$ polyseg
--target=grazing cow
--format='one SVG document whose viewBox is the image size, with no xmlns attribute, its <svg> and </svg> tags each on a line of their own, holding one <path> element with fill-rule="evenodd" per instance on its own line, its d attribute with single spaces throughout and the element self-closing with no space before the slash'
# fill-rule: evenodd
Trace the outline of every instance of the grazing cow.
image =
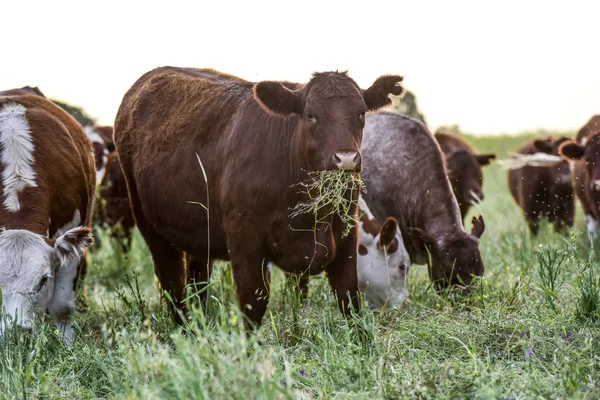
<svg viewBox="0 0 600 400">
<path fill-rule="evenodd" d="M 91 127 L 87 126 L 83 129 L 92 143 L 95 158 L 96 176 L 96 185 L 100 185 L 103 179 L 108 158 L 108 156 L 115 148 L 112 136 L 113 136 L 113 128 L 109 126 L 95 126 Z"/>
<path fill-rule="evenodd" d="M 474 276 L 483 276 L 484 266 L 479 249 L 479 240 L 485 228 L 483 218 L 473 218 L 471 234 L 464 232 L 458 205 L 445 172 L 443 158 L 440 149 L 433 136 L 422 122 L 394 112 L 383 111 L 367 117 L 362 145 L 363 167 L 362 175 L 367 188 L 364 198 L 376 218 L 381 219 L 391 216 L 397 219 L 407 252 L 412 263 L 421 264 L 427 263 L 430 267 L 430 278 L 438 288 L 453 284 L 470 284 Z"/>
<path fill-rule="evenodd" d="M 520 168 L 512 169 L 508 173 L 508 183 L 511 194 L 523 212 L 529 228 L 533 235 L 537 235 L 539 228 L 539 220 L 543 218 L 553 223 L 556 232 L 562 232 L 567 227 L 573 227 L 575 209 L 574 205 L 573 190 L 568 162 L 564 161 L 560 162 L 560 157 L 559 162 L 551 166 L 532 166 L 526 165 Z M 525 144 L 518 150 L 518 154 L 529 155 L 540 153 L 553 155 L 558 157 L 558 151 L 560 144 L 570 139 L 563 137 L 558 139 L 546 138 L 533 140 Z"/>
<path fill-rule="evenodd" d="M 408 296 L 408 291 L 406 282 L 410 259 L 403 242 L 401 233 L 395 218 L 390 217 L 386 219 L 383 225 L 376 220 L 361 196 L 359 200 L 360 219 L 358 229 L 358 260 L 357 264 L 359 288 L 371 305 L 380 308 L 385 306 L 396 307 L 401 305 Z M 291 279 L 298 279 L 298 285 L 305 300 L 308 296 L 309 277 L 307 273 L 298 277 L 291 277 Z"/>
<path fill-rule="evenodd" d="M 565 159 L 573 162 L 571 166 L 572 180 L 575 192 L 581 203 L 583 211 L 586 216 L 587 222 L 587 231 L 590 242 L 594 243 L 600 233 L 600 116 L 594 116 L 579 132 L 575 141 L 570 140 L 563 142 L 559 148 L 559 154 Z"/>
<path fill-rule="evenodd" d="M 76 121 L 60 108 L 43 97 L 27 95 L 0 98 L 0 142 L 2 182 L 2 205 L 0 209 L 0 287 L 2 291 L 2 310 L 13 322 L 8 324 L 5 318 L 0 323 L 0 334 L 14 323 L 26 329 L 31 329 L 34 305 L 48 312 L 64 335 L 65 340 L 70 341 L 72 336 L 71 321 L 75 306 L 75 291 L 78 278 L 85 274 L 85 250 L 92 242 L 91 229 L 91 216 L 95 189 L 94 168 L 91 144 Z"/>
<path fill-rule="evenodd" d="M 113 151 L 108 155 L 105 169 L 105 173 L 100 185 L 100 197 L 99 201 L 101 210 L 100 213 L 100 223 L 108 225 L 112 228 L 111 234 L 121 242 L 125 251 L 130 248 L 132 232 L 135 222 L 130 208 L 128 195 L 125 178 L 120 165 L 117 152 Z"/>
<path fill-rule="evenodd" d="M 0 96 L 4 96 L 5 97 L 9 96 L 28 95 L 34 95 L 42 97 L 46 98 L 45 97 L 45 96 L 38 87 L 36 87 L 24 86 L 24 87 L 16 89 L 11 89 L 3 91 L 0 91 Z"/>
<path fill-rule="evenodd" d="M 439 144 L 444 156 L 448 176 L 458 203 L 463 220 L 465 219 L 471 206 L 482 201 L 484 197 L 482 188 L 483 182 L 483 176 L 481 167 L 489 164 L 492 160 L 496 158 L 496 154 L 476 154 L 471 146 L 463 139 L 455 135 L 437 132 L 435 137 Z"/>
<path fill-rule="evenodd" d="M 360 304 L 356 265 L 358 238 L 356 225 L 344 238 L 345 223 L 336 215 L 306 214 L 290 217 L 291 209 L 309 198 L 298 190 L 298 184 L 310 180 L 312 171 L 341 170 L 356 174 L 361 168 L 360 147 L 366 112 L 390 104 L 389 94 L 402 93 L 400 76 L 382 76 L 369 89 L 363 90 L 344 72 L 316 73 L 306 85 L 293 85 L 272 81 L 254 83 L 212 70 L 162 67 L 143 75 L 125 95 L 116 118 L 114 139 L 126 179 L 135 220 L 153 256 L 155 269 L 163 289 L 170 291 L 177 307 L 182 307 L 186 282 L 208 282 L 213 259 L 227 259 L 231 261 L 240 306 L 246 316 L 247 327 L 260 324 L 268 303 L 270 280 L 267 264 L 271 261 L 287 272 L 312 275 L 325 271 L 341 310 L 345 315 Z M 358 190 L 345 192 L 348 200 L 357 200 Z M 350 215 L 357 215 L 356 203 L 349 211 Z M 192 257 L 186 269 L 184 254 Z"/>
</svg>

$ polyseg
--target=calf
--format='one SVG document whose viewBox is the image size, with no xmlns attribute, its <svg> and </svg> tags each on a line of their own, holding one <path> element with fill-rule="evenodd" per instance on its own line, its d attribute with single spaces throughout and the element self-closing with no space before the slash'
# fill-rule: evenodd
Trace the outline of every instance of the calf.
<svg viewBox="0 0 600 400">
<path fill-rule="evenodd" d="M 447 173 L 449 179 L 459 207 L 463 220 L 465 219 L 470 208 L 473 204 L 477 204 L 482 201 L 484 197 L 482 188 L 483 182 L 483 176 L 481 167 L 489 164 L 492 160 L 496 158 L 496 154 L 476 154 L 471 146 L 463 139 L 455 135 L 437 132 L 435 136 L 444 156 Z"/>
<path fill-rule="evenodd" d="M 554 224 L 555 231 L 562 232 L 567 227 L 572 227 L 574 220 L 574 201 L 569 166 L 566 160 L 551 166 L 525 166 L 508 171 L 508 183 L 511 194 L 523 212 L 529 228 L 533 235 L 537 235 L 539 228 L 539 220 L 543 218 Z M 559 146 L 569 139 L 565 137 L 556 139 L 548 138 L 532 140 L 524 145 L 518 150 L 518 154 L 529 155 L 540 153 L 553 155 L 558 157 Z"/>
<path fill-rule="evenodd" d="M 231 260 L 240 305 L 250 326 L 259 325 L 268 303 L 270 280 L 267 264 L 273 262 L 285 271 L 299 275 L 326 272 L 340 309 L 345 314 L 360 305 L 356 264 L 358 243 L 357 226 L 344 238 L 345 225 L 340 217 L 323 210 L 316 214 L 289 215 L 297 203 L 307 201 L 308 195 L 298 190 L 298 184 L 308 182 L 315 171 L 336 170 L 357 173 L 361 166 L 360 147 L 366 112 L 390 104 L 389 94 L 402 93 L 400 76 L 382 76 L 369 89 L 363 90 L 344 72 L 316 73 L 306 85 L 290 85 L 272 81 L 254 83 L 212 70 L 185 68 L 162 67 L 143 75 L 125 95 L 116 117 L 114 138 L 126 181 L 135 221 L 152 254 L 156 271 L 162 287 L 170 292 L 177 308 L 183 308 L 184 288 L 187 282 L 195 281 L 203 285 L 209 280 L 213 259 Z M 349 190 L 344 194 L 347 200 L 357 201 L 358 190 Z M 349 210 L 349 215 L 356 215 L 358 211 L 355 203 Z M 188 266 L 184 261 L 184 254 L 188 256 Z"/>
<path fill-rule="evenodd" d="M 358 260 L 357 264 L 359 288 L 372 306 L 382 308 L 386 306 L 395 307 L 400 306 L 408 296 L 407 282 L 406 282 L 410 259 L 402 240 L 402 236 L 395 218 L 387 218 L 383 225 L 375 219 L 363 198 L 359 197 L 360 218 L 358 230 L 359 237 L 358 242 Z M 302 297 L 306 299 L 308 294 L 309 275 L 305 274 L 298 277 L 289 277 L 293 279 L 298 279 L 298 285 L 302 292 Z"/>
<path fill-rule="evenodd" d="M 2 202 L 0 209 L 0 284 L 2 291 L 2 311 L 12 322 L 0 321 L 0 335 L 14 323 L 26 329 L 31 329 L 34 305 L 49 313 L 68 342 L 72 339 L 71 320 L 75 305 L 75 291 L 78 277 L 85 274 L 85 251 L 92 241 L 90 228 L 95 186 L 94 165 L 90 143 L 79 124 L 60 108 L 42 97 L 28 95 L 0 98 L 0 159 Z"/>
<path fill-rule="evenodd" d="M 571 168 L 573 187 L 575 192 L 581 203 L 583 211 L 587 220 L 587 231 L 590 242 L 594 243 L 600 232 L 600 116 L 596 116 L 583 128 L 578 135 L 576 141 L 570 140 L 566 141 L 559 146 L 559 153 L 563 158 L 572 162 Z M 596 127 L 588 128 L 594 121 L 595 117 L 598 124 Z"/>
<path fill-rule="evenodd" d="M 36 87 L 24 86 L 24 87 L 16 89 L 11 89 L 3 91 L 0 91 L 0 96 L 5 96 L 5 97 L 9 96 L 28 95 L 33 95 L 43 97 L 45 98 L 45 96 L 38 87 Z"/>
<path fill-rule="evenodd" d="M 363 167 L 362 175 L 367 188 L 364 198 L 376 218 L 382 219 L 389 215 L 397 219 L 407 252 L 412 263 L 427 263 L 430 267 L 430 277 L 438 288 L 453 284 L 470 284 L 474 276 L 483 276 L 484 266 L 479 249 L 479 240 L 484 230 L 483 217 L 473 218 L 471 235 L 464 232 L 458 205 L 445 172 L 443 157 L 436 141 L 424 124 L 414 119 L 392 112 L 385 111 L 367 116 L 362 145 Z"/>
</svg>

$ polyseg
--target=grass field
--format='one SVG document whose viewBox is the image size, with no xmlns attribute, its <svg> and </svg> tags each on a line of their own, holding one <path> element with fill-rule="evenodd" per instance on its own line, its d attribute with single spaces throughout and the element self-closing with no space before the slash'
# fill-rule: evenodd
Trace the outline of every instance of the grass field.
<svg viewBox="0 0 600 400">
<path fill-rule="evenodd" d="M 485 168 L 485 202 L 475 212 L 485 215 L 486 229 L 480 245 L 487 269 L 483 280 L 468 298 L 452 292 L 440 295 L 430 287 L 425 266 L 413 266 L 409 275 L 411 302 L 402 309 L 375 313 L 365 304 L 359 318 L 347 321 L 340 315 L 323 276 L 311 280 L 311 297 L 304 307 L 295 300 L 279 271 L 274 274 L 271 300 L 263 324 L 256 337 L 244 335 L 229 266 L 221 263 L 216 269 L 210 289 L 210 308 L 207 318 L 196 307 L 191 324 L 184 330 L 173 325 L 155 284 L 151 258 L 139 233 L 135 234 L 132 251 L 124 256 L 103 232 L 99 237 L 101 245 L 92 250 L 88 284 L 89 308 L 76 314 L 74 345 L 63 345 L 51 325 L 43 325 L 33 337 L 20 336 L 13 332 L 0 345 L 0 398 L 24 398 L 230 399 L 341 398 L 345 399 L 448 398 L 517 399 L 600 398 L 600 286 L 596 255 L 590 250 L 584 230 L 585 224 L 578 208 L 576 227 L 566 238 L 557 235 L 546 225 L 537 239 L 530 238 L 521 214 L 507 191 L 505 171 L 495 165 Z M 497 151 L 502 159 L 528 137 L 512 137 L 470 138 L 480 152 Z"/>
</svg>

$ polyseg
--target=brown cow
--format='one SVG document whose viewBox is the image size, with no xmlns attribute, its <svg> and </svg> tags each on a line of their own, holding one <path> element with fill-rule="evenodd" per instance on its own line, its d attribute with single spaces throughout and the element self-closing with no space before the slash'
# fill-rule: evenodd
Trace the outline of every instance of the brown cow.
<svg viewBox="0 0 600 400">
<path fill-rule="evenodd" d="M 113 128 L 109 126 L 87 126 L 83 129 L 92 143 L 94 153 L 96 169 L 96 184 L 99 185 L 102 181 L 104 176 L 108 155 L 115 150 L 113 139 Z"/>
<path fill-rule="evenodd" d="M 361 164 L 360 147 L 366 112 L 390 104 L 389 94 L 401 94 L 400 76 L 379 77 L 369 89 L 363 90 L 344 72 L 315 73 L 308 83 L 293 91 L 280 82 L 266 81 L 255 83 L 207 69 L 163 67 L 144 74 L 125 95 L 116 118 L 114 139 L 125 175 L 133 212 L 138 226 L 153 256 L 156 272 L 163 288 L 170 291 L 178 307 L 183 307 L 184 287 L 189 281 L 208 282 L 213 259 L 231 260 L 240 305 L 250 325 L 259 324 L 265 312 L 269 296 L 268 262 L 273 262 L 287 272 L 317 274 L 325 271 L 343 313 L 360 306 L 356 264 L 357 256 L 357 230 L 355 226 L 347 237 L 341 237 L 345 227 L 339 217 L 330 216 L 314 228 L 317 215 L 290 216 L 291 208 L 308 198 L 299 191 L 297 185 L 310 179 L 310 172 L 325 170 L 359 171 Z M 186 270 L 184 252 L 193 257 Z M 357 207 L 355 203 L 349 213 L 356 215 Z M 352 200 L 357 201 L 358 192 L 354 189 Z M 208 208 L 208 213 L 198 203 Z"/>
<path fill-rule="evenodd" d="M 490 164 L 491 160 L 495 159 L 496 155 L 492 153 L 486 154 L 476 154 L 472 147 L 463 139 L 456 135 L 439 132 L 434 135 L 444 155 L 448 178 L 452 186 L 453 191 L 457 200 L 463 220 L 465 219 L 471 206 L 482 201 L 484 197 L 482 188 L 483 182 L 483 176 L 481 167 Z"/>
<path fill-rule="evenodd" d="M 600 115 L 596 115 L 580 130 L 576 138 L 576 142 L 571 140 L 565 142 L 559 147 L 559 152 L 562 157 L 573 162 L 571 167 L 574 190 L 582 205 L 583 211 L 587 219 L 587 231 L 590 242 L 594 243 L 600 233 Z"/>
<path fill-rule="evenodd" d="M 23 328 L 30 329 L 35 305 L 51 316 L 68 341 L 72 339 L 71 320 L 75 305 L 75 291 L 78 279 L 86 272 L 85 251 L 92 241 L 90 228 L 95 187 L 93 158 L 91 144 L 78 123 L 59 107 L 39 96 L 27 95 L 0 98 L 0 142 L 2 182 L 0 189 L 2 193 L 2 206 L 0 210 L 0 284 L 2 291 L 2 311 Z M 9 326 L 3 319 L 0 323 L 0 334 Z"/>
<path fill-rule="evenodd" d="M 100 196 L 99 203 L 100 213 L 100 224 L 104 224 L 108 226 L 112 229 L 112 236 L 118 239 L 122 243 L 124 251 L 130 248 L 132 232 L 135 222 L 131 211 L 125 178 L 120 165 L 117 152 L 113 151 L 108 155 L 104 175 L 99 188 Z"/>
<path fill-rule="evenodd" d="M 36 87 L 24 86 L 24 87 L 16 89 L 11 89 L 3 91 L 0 91 L 0 96 L 8 96 L 29 95 L 34 95 L 42 97 L 46 98 L 45 97 L 45 96 L 38 87 Z"/>
<path fill-rule="evenodd" d="M 433 136 L 424 124 L 416 120 L 394 112 L 385 111 L 368 116 L 362 145 L 363 165 L 363 176 L 367 189 L 363 197 L 376 218 L 382 220 L 389 216 L 396 218 L 411 262 L 415 264 L 430 264 L 430 278 L 439 288 L 451 284 L 470 284 L 474 276 L 483 276 L 484 266 L 479 249 L 479 240 L 485 229 L 483 217 L 473 218 L 471 234 L 464 232 L 458 205 L 447 177 L 441 152 Z"/>
<path fill-rule="evenodd" d="M 569 166 L 565 160 L 552 166 L 524 166 L 520 168 L 508 170 L 508 183 L 511 194 L 523 212 L 529 228 L 534 236 L 539 232 L 539 219 L 546 219 L 552 223 L 556 232 L 562 232 L 567 227 L 573 227 L 575 207 Z M 559 145 L 570 139 L 563 137 L 558 139 L 548 138 L 532 140 L 524 145 L 518 150 L 518 154 L 530 155 L 538 153 L 543 153 L 558 156 Z"/>
</svg>

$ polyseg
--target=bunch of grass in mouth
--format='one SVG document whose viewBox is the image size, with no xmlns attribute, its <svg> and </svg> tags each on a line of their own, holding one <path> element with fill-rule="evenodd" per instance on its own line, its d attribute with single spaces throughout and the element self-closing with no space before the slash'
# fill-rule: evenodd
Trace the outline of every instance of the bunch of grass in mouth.
<svg viewBox="0 0 600 400">
<path fill-rule="evenodd" d="M 352 205 L 357 203 L 353 199 L 354 190 L 359 193 L 364 190 L 364 184 L 358 173 L 339 170 L 327 170 L 311 173 L 309 181 L 300 183 L 301 188 L 300 193 L 306 194 L 308 198 L 305 202 L 299 202 L 294 208 L 289 217 L 295 217 L 304 214 L 314 214 L 317 223 L 321 223 L 327 220 L 331 215 L 337 215 L 343 222 L 346 227 L 341 237 L 346 237 L 358 221 L 358 215 L 351 213 Z"/>
</svg>

